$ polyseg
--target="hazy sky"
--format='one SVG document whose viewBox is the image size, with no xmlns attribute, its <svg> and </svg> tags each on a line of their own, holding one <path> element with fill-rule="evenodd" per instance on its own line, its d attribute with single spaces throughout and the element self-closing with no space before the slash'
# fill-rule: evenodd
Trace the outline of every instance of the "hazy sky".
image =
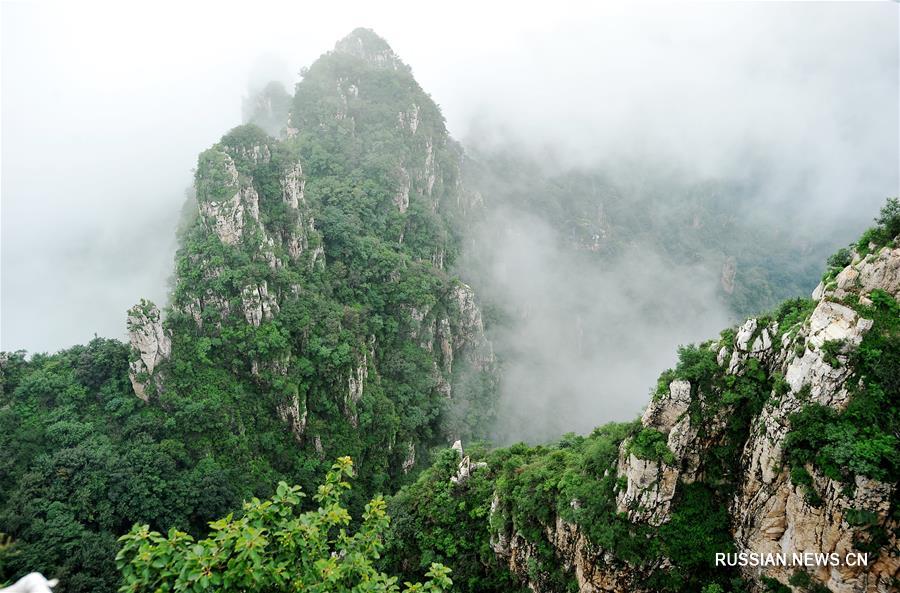
<svg viewBox="0 0 900 593">
<path fill-rule="evenodd" d="M 174 226 L 198 153 L 240 122 L 241 100 L 250 84 L 276 77 L 291 86 L 298 72 L 356 26 L 373 27 L 411 67 L 420 83 L 442 107 L 453 135 L 511 140 L 535 149 L 552 145 L 568 164 L 584 164 L 647 155 L 672 161 L 701 176 L 742 176 L 766 168 L 774 201 L 803 198 L 811 216 L 870 218 L 885 195 L 898 193 L 898 4 L 647 4 L 629 8 L 591 3 L 390 2 L 178 3 L 158 2 L 94 4 L 68 3 L 2 3 L 2 299 L 0 311 L 0 346 L 4 349 L 52 350 L 89 340 L 93 334 L 123 337 L 126 308 L 146 296 L 163 303 L 173 254 Z"/>
</svg>

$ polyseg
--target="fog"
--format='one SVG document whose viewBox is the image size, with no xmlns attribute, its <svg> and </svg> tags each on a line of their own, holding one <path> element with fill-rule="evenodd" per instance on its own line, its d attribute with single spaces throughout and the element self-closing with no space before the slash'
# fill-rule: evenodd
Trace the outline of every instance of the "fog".
<svg viewBox="0 0 900 593">
<path fill-rule="evenodd" d="M 653 163 L 689 179 L 752 179 L 757 191 L 738 212 L 814 234 L 828 229 L 836 247 L 849 242 L 870 220 L 886 196 L 898 194 L 900 118 L 898 108 L 898 4 L 894 3 L 764 3 L 603 5 L 460 2 L 449 4 L 347 2 L 339 4 L 106 3 L 4 3 L 2 9 L 2 302 L 0 306 L 0 348 L 50 352 L 98 336 L 123 337 L 125 310 L 143 296 L 164 303 L 175 246 L 173 232 L 198 153 L 240 122 L 242 99 L 273 78 L 292 88 L 300 71 L 355 27 L 367 26 L 384 36 L 442 108 L 452 135 L 486 152 L 513 147 L 557 171 L 592 166 L 620 172 L 627 163 Z M 600 420 L 633 415 L 659 371 L 672 363 L 676 345 L 714 335 L 730 318 L 713 296 L 716 279 L 703 270 L 665 266 L 655 252 L 639 249 L 604 269 L 580 267 L 544 220 L 492 207 L 487 232 L 474 233 L 469 244 L 492 253 L 480 259 L 483 297 L 505 302 L 519 317 L 495 336 L 508 358 L 517 359 L 504 376 L 504 414 L 515 419 L 558 418 L 543 424 L 548 434 L 566 429 L 587 430 Z M 604 403 L 585 415 L 586 400 Z"/>
<path fill-rule="evenodd" d="M 717 335 L 730 319 L 716 296 L 717 276 L 697 266 L 670 267 L 654 251 L 636 247 L 602 268 L 584 261 L 542 220 L 502 208 L 490 216 L 478 230 L 477 239 L 483 276 L 478 283 L 482 299 L 502 303 L 511 318 L 495 326 L 491 333 L 503 370 L 498 420 L 492 439 L 503 442 L 517 440 L 542 441 L 570 431 L 583 433 L 606 421 L 631 419 L 645 402 L 659 372 L 673 364 L 676 344 L 698 341 Z"/>
</svg>

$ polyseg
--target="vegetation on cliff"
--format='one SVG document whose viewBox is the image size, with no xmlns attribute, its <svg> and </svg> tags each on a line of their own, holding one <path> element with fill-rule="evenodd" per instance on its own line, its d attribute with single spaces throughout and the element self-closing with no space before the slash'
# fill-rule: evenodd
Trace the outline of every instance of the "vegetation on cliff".
<svg viewBox="0 0 900 593">
<path fill-rule="evenodd" d="M 506 174 L 519 180 L 501 201 L 519 201 L 565 231 L 572 243 L 601 258 L 618 258 L 631 241 L 666 246 L 673 261 L 724 264 L 723 288 L 734 312 L 745 313 L 802 292 L 810 276 L 808 262 L 768 261 L 764 248 L 790 238 L 739 228 L 717 197 L 733 187 L 684 188 L 686 208 L 674 218 L 658 211 L 659 188 L 627 202 L 612 182 L 592 173 L 534 178 L 526 166 L 471 163 L 449 136 L 440 111 L 385 42 L 368 30 L 357 30 L 306 70 L 293 95 L 271 84 L 247 110 L 251 123 L 234 128 L 200 156 L 179 239 L 171 301 L 163 314 L 147 301 L 128 312 L 132 345 L 100 338 L 55 354 L 4 353 L 0 370 L 0 535 L 0 581 L 35 569 L 61 579 L 61 591 L 247 590 L 398 591 L 395 573 L 410 581 L 431 579 L 404 591 L 436 592 L 451 586 L 444 565 L 452 569 L 454 591 L 507 593 L 535 583 L 548 592 L 573 590 L 573 566 L 560 558 L 556 532 L 594 552 L 604 570 L 628 569 L 632 580 L 653 591 L 741 592 L 748 588 L 738 571 L 713 567 L 713 554 L 735 549 L 729 506 L 739 487 L 744 446 L 761 428 L 754 423 L 764 408 L 790 392 L 787 378 L 755 357 L 734 358 L 739 330 L 726 329 L 717 341 L 680 348 L 677 366 L 661 375 L 653 401 L 670 397 L 673 382 L 689 382 L 684 416 L 696 430 L 697 451 L 677 450 L 664 430 L 638 422 L 605 424 L 586 436 L 566 435 L 552 445 L 477 446 L 440 452 L 447 442 L 485 437 L 494 419 L 498 368 L 474 291 L 454 276 L 466 228 L 480 200 L 473 187 L 489 196 Z M 874 323 L 855 349 L 836 339 L 820 347 L 827 365 L 851 369 L 849 405 L 841 409 L 810 403 L 791 416 L 784 457 L 794 483 L 820 502 L 814 472 L 852 487 L 857 476 L 897 483 L 900 310 L 892 295 L 873 289 L 864 300 L 851 293 L 840 301 Z M 628 478 L 618 471 L 627 463 L 676 476 L 664 521 L 634 520 L 647 509 L 627 496 Z M 744 345 L 770 340 L 780 350 L 810 317 L 817 302 L 795 297 L 755 321 Z M 830 287 L 847 264 L 896 241 L 900 216 L 897 200 L 891 200 L 857 246 L 831 257 L 823 286 Z M 888 538 L 867 509 L 858 508 L 847 520 L 872 529 L 858 548 L 877 552 Z M 355 461 L 355 489 L 347 489 L 350 456 Z M 314 508 L 303 504 L 302 491 L 317 492 Z M 724 246 L 738 251 L 739 276 Z M 496 302 L 488 321 L 505 316 Z"/>
</svg>

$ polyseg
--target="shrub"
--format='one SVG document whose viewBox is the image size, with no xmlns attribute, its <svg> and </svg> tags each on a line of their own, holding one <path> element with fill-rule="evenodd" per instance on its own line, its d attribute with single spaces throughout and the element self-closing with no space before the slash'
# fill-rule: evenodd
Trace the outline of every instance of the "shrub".
<svg viewBox="0 0 900 593">
<path fill-rule="evenodd" d="M 852 260 L 852 256 L 851 251 L 847 248 L 842 248 L 829 257 L 826 263 L 829 268 L 838 269 L 842 269 L 851 264 Z"/>
<path fill-rule="evenodd" d="M 136 524 L 129 533 L 121 538 L 122 548 L 115 559 L 123 577 L 122 593 L 189 590 L 196 591 L 304 591 L 312 593 L 369 592 L 398 592 L 397 578 L 376 571 L 373 564 L 383 546 L 382 536 L 389 524 L 383 499 L 377 497 L 367 505 L 361 524 L 354 534 L 349 535 L 350 514 L 341 504 L 342 493 L 351 487 L 344 479 L 352 475 L 352 462 L 348 456 L 337 461 L 314 497 L 319 506 L 316 510 L 299 513 L 300 503 L 304 496 L 299 486 L 290 487 L 282 481 L 271 499 L 264 501 L 255 498 L 244 504 L 242 517 L 236 519 L 232 514 L 211 524 L 212 532 L 206 539 L 196 540 L 188 534 L 171 529 L 167 537 Z M 432 563 L 426 584 L 405 584 L 405 593 L 440 593 L 451 586 L 448 568 Z"/>
<path fill-rule="evenodd" d="M 640 459 L 660 461 L 670 465 L 675 463 L 675 459 L 674 455 L 667 445 L 667 440 L 665 435 L 659 431 L 651 428 L 642 428 L 629 442 L 628 447 L 628 451 Z"/>
<path fill-rule="evenodd" d="M 900 234 L 900 201 L 897 197 L 887 198 L 887 202 L 880 212 L 878 217 L 875 218 L 876 226 L 870 228 L 865 231 L 857 243 L 857 250 L 861 255 L 869 252 L 869 245 L 874 244 L 875 248 L 881 247 L 889 243 Z"/>
</svg>

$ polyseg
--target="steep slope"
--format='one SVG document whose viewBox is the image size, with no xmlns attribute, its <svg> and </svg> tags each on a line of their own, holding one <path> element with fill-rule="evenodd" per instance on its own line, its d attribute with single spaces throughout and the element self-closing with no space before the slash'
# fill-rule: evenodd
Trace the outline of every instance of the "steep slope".
<svg viewBox="0 0 900 593">
<path fill-rule="evenodd" d="M 198 535 L 207 529 L 207 521 L 239 508 L 242 499 L 269 495 L 280 479 L 312 489 L 337 456 L 351 455 L 358 475 L 349 505 L 355 513 L 377 492 L 392 492 L 429 461 L 429 448 L 481 433 L 491 418 L 496 380 L 494 357 L 473 290 L 447 272 L 459 251 L 460 219 L 478 205 L 458 184 L 462 152 L 449 136 L 438 108 L 416 83 L 409 68 L 371 31 L 359 29 L 308 68 L 292 96 L 272 84 L 247 105 L 247 117 L 261 124 L 238 126 L 198 157 L 193 193 L 182 220 L 170 303 L 165 308 L 144 300 L 127 312 L 130 345 L 103 339 L 50 356 L 7 354 L 0 361 L 0 448 L 15 451 L 0 461 L 0 530 L 16 543 L 0 551 L 0 582 L 36 569 L 61 578 L 62 591 L 115 591 L 119 580 L 114 564 L 117 537 L 137 521 L 166 532 L 172 526 Z"/>
<path fill-rule="evenodd" d="M 898 504 L 900 364 L 900 206 L 891 199 L 875 227 L 857 246 L 845 268 L 831 269 L 811 300 L 788 300 L 772 315 L 753 318 L 712 342 L 681 349 L 679 366 L 665 373 L 639 422 L 601 427 L 588 437 L 569 436 L 553 447 L 519 446 L 463 458 L 458 467 L 444 460 L 394 499 L 391 511 L 402 520 L 395 526 L 395 553 L 409 556 L 408 567 L 427 556 L 466 571 L 475 563 L 490 575 L 502 575 L 482 551 L 486 541 L 508 569 L 533 591 L 836 591 L 895 591 L 900 573 Z M 475 544 L 449 548 L 421 528 L 444 512 L 479 536 Z M 788 566 L 715 565 L 716 554 L 785 554 Z M 826 565 L 793 564 L 794 554 L 835 554 Z M 436 509 L 427 493 L 446 483 L 445 509 L 458 505 L 461 511 Z M 868 554 L 865 566 L 852 565 L 856 554 Z"/>
<path fill-rule="evenodd" d="M 493 358 L 472 289 L 445 274 L 458 250 L 456 218 L 469 204 L 459 184 L 460 150 L 449 138 L 439 109 L 417 85 L 408 68 L 372 31 L 360 29 L 341 41 L 307 70 L 295 93 L 283 141 L 270 137 L 252 124 L 236 128 L 200 156 L 196 173 L 197 217 L 187 226 L 178 255 L 173 301 L 165 321 L 149 302 L 130 311 L 131 342 L 137 355 L 132 375 L 136 393 L 145 399 L 191 398 L 196 404 L 210 383 L 263 400 L 254 413 L 278 415 L 300 450 L 323 460 L 350 453 L 369 478 L 410 471 L 422 446 L 456 435 L 470 425 L 452 421 L 449 414 L 489 406 Z M 271 122 L 285 98 L 267 86 L 262 114 Z"/>
</svg>

